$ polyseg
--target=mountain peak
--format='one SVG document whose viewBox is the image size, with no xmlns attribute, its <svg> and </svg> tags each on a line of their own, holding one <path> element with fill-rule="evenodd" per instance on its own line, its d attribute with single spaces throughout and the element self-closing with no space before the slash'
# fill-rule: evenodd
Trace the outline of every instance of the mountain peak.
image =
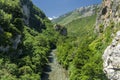
<svg viewBox="0 0 120 80">
<path fill-rule="evenodd" d="M 59 17 L 52 20 L 54 23 L 57 23 L 65 25 L 69 23 L 74 20 L 76 20 L 76 19 L 85 17 L 90 16 L 96 14 L 97 11 L 100 6 L 100 4 L 96 5 L 94 5 L 83 7 L 78 8 L 72 11 L 60 16 Z"/>
</svg>

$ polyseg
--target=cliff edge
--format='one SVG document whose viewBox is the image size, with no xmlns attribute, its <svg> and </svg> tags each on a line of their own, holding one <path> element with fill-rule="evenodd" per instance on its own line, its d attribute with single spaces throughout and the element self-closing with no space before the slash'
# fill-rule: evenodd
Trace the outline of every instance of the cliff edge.
<svg viewBox="0 0 120 80">
<path fill-rule="evenodd" d="M 105 32 L 107 28 L 113 29 L 112 30 L 112 31 L 110 35 L 112 39 L 112 43 L 110 43 L 110 45 L 106 48 L 102 57 L 103 61 L 103 70 L 106 75 L 109 78 L 107 79 L 114 80 L 120 80 L 120 27 L 119 29 L 120 25 L 120 0 L 103 0 L 102 6 L 99 12 L 96 23 L 95 31 L 100 34 Z"/>
</svg>

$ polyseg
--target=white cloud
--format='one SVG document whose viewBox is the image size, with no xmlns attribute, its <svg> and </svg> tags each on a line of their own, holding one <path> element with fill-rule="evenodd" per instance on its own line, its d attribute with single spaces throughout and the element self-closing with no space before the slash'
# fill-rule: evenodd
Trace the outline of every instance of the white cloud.
<svg viewBox="0 0 120 80">
<path fill-rule="evenodd" d="M 59 17 L 54 16 L 52 17 L 48 17 L 49 20 L 52 20 L 57 18 Z"/>
</svg>

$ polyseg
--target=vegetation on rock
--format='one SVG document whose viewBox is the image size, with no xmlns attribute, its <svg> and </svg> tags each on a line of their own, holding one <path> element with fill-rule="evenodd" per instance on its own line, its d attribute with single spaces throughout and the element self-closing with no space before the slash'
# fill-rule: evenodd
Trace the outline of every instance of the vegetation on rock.
<svg viewBox="0 0 120 80">
<path fill-rule="evenodd" d="M 72 12 L 68 13 L 66 17 L 62 17 L 57 20 L 57 23 L 60 23 L 60 25 L 57 24 L 54 28 L 51 22 L 39 8 L 32 4 L 31 0 L 0 0 L 0 80 L 39 80 L 41 79 L 41 75 L 43 71 L 43 67 L 49 62 L 48 60 L 48 56 L 51 50 L 56 48 L 56 54 L 58 62 L 69 72 L 69 79 L 72 80 L 107 80 L 107 78 L 103 72 L 102 59 L 102 55 L 105 49 L 111 42 L 114 35 L 120 28 L 116 26 L 120 26 L 119 20 L 118 17 L 112 18 L 112 13 L 115 17 L 120 15 L 117 15 L 117 10 L 119 10 L 119 4 L 118 6 L 116 5 L 117 9 L 116 10 L 116 14 L 108 11 L 106 10 L 108 9 L 110 5 L 108 5 L 108 7 L 103 6 L 103 10 L 101 10 L 101 15 L 103 16 L 98 15 L 96 25 L 95 24 L 98 7 L 93 8 L 94 14 L 87 16 L 81 16 L 82 13 L 78 15 L 78 13 L 74 12 Z M 78 17 L 79 15 L 79 18 L 71 19 L 74 17 Z M 112 5 L 115 6 L 115 4 L 113 1 Z M 68 22 L 64 22 L 65 20 L 69 20 Z M 107 23 L 107 19 L 111 19 L 108 21 Z M 65 27 L 61 26 L 62 25 L 66 26 Z M 26 10 L 27 12 L 24 11 Z"/>
<path fill-rule="evenodd" d="M 52 47 L 53 48 L 54 48 L 57 40 L 57 37 L 58 33 L 52 28 L 52 24 L 47 18 L 44 13 L 35 6 L 34 6 L 30 0 L 0 0 L 0 80 L 40 80 L 42 72 L 42 70 L 45 64 L 48 62 L 47 57 L 48 54 Z M 28 17 L 24 15 L 24 12 L 22 6 L 25 5 L 29 8 L 30 8 L 30 12 L 29 25 L 24 22 L 24 18 L 25 19 Z"/>
</svg>

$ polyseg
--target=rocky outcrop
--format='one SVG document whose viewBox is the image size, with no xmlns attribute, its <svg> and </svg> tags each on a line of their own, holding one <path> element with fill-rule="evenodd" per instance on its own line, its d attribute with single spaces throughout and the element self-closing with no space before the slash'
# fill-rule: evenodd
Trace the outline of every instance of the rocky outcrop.
<svg viewBox="0 0 120 80">
<path fill-rule="evenodd" d="M 90 5 L 92 6 L 87 6 L 78 8 L 72 11 L 58 17 L 54 19 L 52 19 L 52 22 L 60 24 L 65 25 L 73 21 L 74 20 L 81 18 L 82 18 L 94 15 L 96 14 L 98 9 L 101 5 Z"/>
<path fill-rule="evenodd" d="M 81 18 L 94 15 L 95 13 L 96 15 L 96 10 L 102 5 L 91 5 L 93 6 L 82 7 L 75 10 L 75 12 L 77 12 L 82 16 L 78 17 Z"/>
<path fill-rule="evenodd" d="M 2 27 L 0 25 L 0 33 L 3 33 L 4 31 Z"/>
<path fill-rule="evenodd" d="M 66 36 L 67 34 L 67 28 L 64 27 L 60 25 L 56 24 L 55 26 L 54 24 L 54 29 L 60 33 L 62 35 Z"/>
<path fill-rule="evenodd" d="M 24 18 L 25 19 L 23 19 L 25 23 L 25 24 L 29 25 L 29 20 L 30 16 L 29 18 L 30 14 L 30 10 L 28 6 L 26 5 L 28 4 L 24 4 L 22 10 L 23 8 Z"/>
<path fill-rule="evenodd" d="M 21 41 L 21 37 L 23 37 L 21 35 L 17 35 L 15 39 L 10 41 L 13 43 L 13 44 L 12 48 L 16 50 L 18 46 L 18 45 Z"/>
<path fill-rule="evenodd" d="M 103 0 L 102 6 L 98 14 L 98 17 L 97 18 L 95 31 L 98 32 L 103 32 L 106 28 L 107 27 L 111 26 L 111 28 L 113 24 L 115 24 L 114 28 L 118 27 L 118 23 L 120 22 L 120 0 Z M 102 26 L 103 25 L 105 26 Z"/>
<path fill-rule="evenodd" d="M 0 46 L 0 51 L 4 52 L 8 52 L 10 47 L 8 44 L 7 46 L 3 47 L 5 46 Z"/>
<path fill-rule="evenodd" d="M 7 44 L 6 45 L 8 46 L 5 46 L 1 45 L 0 47 L 0 51 L 5 52 L 9 52 L 10 48 L 13 48 L 11 49 L 17 50 L 18 49 L 19 51 L 18 46 L 21 42 L 21 38 L 22 36 L 21 35 L 17 35 L 15 39 L 11 38 L 10 42 L 13 43 L 11 45 Z M 21 50 L 20 49 L 20 51 L 21 51 Z"/>
<path fill-rule="evenodd" d="M 108 79 L 113 80 L 120 80 L 120 31 L 118 31 L 115 38 L 113 39 L 112 44 L 108 46 L 104 52 L 103 56 L 102 57 L 104 62 L 103 65 L 104 69 L 103 69 L 105 74 L 107 75 Z"/>
<path fill-rule="evenodd" d="M 119 26 L 120 28 L 120 0 L 103 0 L 102 6 L 99 13 L 98 14 L 97 20 L 96 23 L 95 32 L 100 33 L 98 34 L 103 33 L 103 35 L 106 30 L 106 28 L 112 29 L 109 35 L 111 35 L 111 36 L 115 38 L 113 39 L 111 44 L 106 48 L 102 57 L 103 61 L 103 70 L 106 75 L 107 75 L 108 79 L 113 80 L 120 80 L 120 33 L 119 28 L 120 30 Z M 115 34 L 116 32 L 116 36 L 114 36 Z"/>
</svg>

